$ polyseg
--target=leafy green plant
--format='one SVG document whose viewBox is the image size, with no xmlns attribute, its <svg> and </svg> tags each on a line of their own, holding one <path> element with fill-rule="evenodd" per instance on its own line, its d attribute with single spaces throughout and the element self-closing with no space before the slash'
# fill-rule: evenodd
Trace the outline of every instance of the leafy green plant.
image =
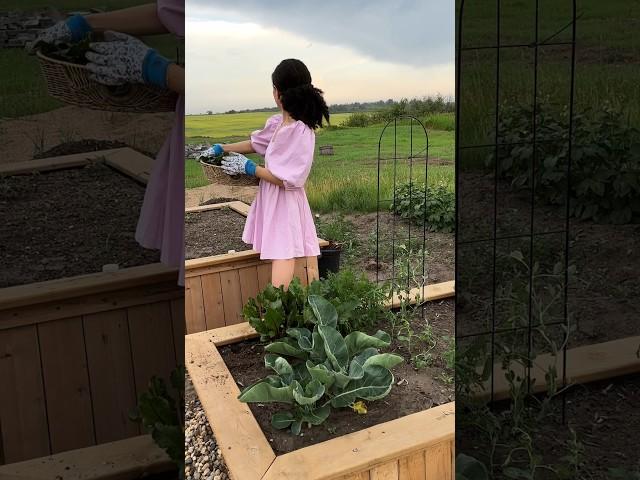
<svg viewBox="0 0 640 480">
<path fill-rule="evenodd" d="M 244 317 L 249 323 L 261 336 L 261 340 L 264 341 L 284 335 L 287 330 L 292 327 L 303 327 L 305 323 L 304 314 L 307 296 L 306 289 L 301 284 L 299 278 L 294 278 L 286 290 L 282 287 L 274 287 L 271 283 L 254 298 L 249 299 L 243 310 Z"/>
<path fill-rule="evenodd" d="M 632 222 L 640 213 L 640 131 L 629 125 L 623 115 L 608 105 L 599 111 L 574 114 L 573 140 L 571 148 L 571 171 L 570 214 L 580 219 L 606 223 L 622 224 Z M 543 101 L 536 110 L 535 193 L 538 199 L 551 205 L 565 205 L 569 150 L 568 111 L 555 111 Z M 509 181 L 515 189 L 531 188 L 532 166 L 534 162 L 533 137 L 533 112 L 529 107 L 517 106 L 504 106 L 501 111 L 498 129 L 502 146 L 499 151 L 498 174 Z M 493 162 L 495 158 L 491 156 L 488 161 Z"/>
<path fill-rule="evenodd" d="M 472 457 L 464 454 L 457 454 L 455 461 L 456 480 L 488 480 L 489 478 L 487 470 L 483 463 Z"/>
<path fill-rule="evenodd" d="M 94 34 L 87 34 L 85 38 L 79 41 L 71 43 L 63 43 L 55 44 L 40 42 L 38 43 L 37 47 L 41 53 L 51 58 L 64 61 L 71 63 L 85 65 L 88 61 L 85 56 L 90 49 L 90 44 L 100 39 Z"/>
<path fill-rule="evenodd" d="M 185 370 L 184 366 L 180 366 L 170 374 L 170 383 L 175 393 L 170 393 L 163 379 L 154 376 L 149 380 L 148 390 L 140 394 L 138 404 L 130 413 L 130 419 L 142 424 L 145 430 L 149 432 L 157 445 L 166 451 L 169 456 L 178 466 L 180 478 L 184 478 L 185 461 L 184 452 L 184 416 Z"/>
<path fill-rule="evenodd" d="M 343 334 L 373 326 L 385 313 L 384 306 L 386 295 L 382 287 L 368 280 L 364 274 L 359 275 L 348 269 L 343 269 L 336 273 L 330 273 L 326 279 L 312 282 L 308 289 L 309 294 L 322 296 L 331 302 L 337 310 L 339 319 L 338 330 Z"/>
<path fill-rule="evenodd" d="M 428 231 L 451 232 L 455 229 L 455 193 L 448 188 L 444 183 L 426 187 L 426 197 L 424 184 L 405 183 L 396 188 L 394 201 L 390 208 L 393 213 L 403 218 L 421 225 L 425 223 Z"/>
<path fill-rule="evenodd" d="M 402 357 L 392 354 L 379 352 L 380 348 L 389 347 L 391 339 L 387 333 L 379 331 L 373 336 L 357 331 L 343 337 L 338 330 L 338 314 L 335 308 L 328 300 L 316 295 L 310 295 L 309 300 L 315 323 L 312 331 L 306 328 L 287 328 L 287 337 L 266 346 L 265 366 L 275 373 L 244 389 L 238 397 L 243 402 L 269 403 L 274 402 L 289 404 L 292 408 L 288 411 L 275 413 L 272 417 L 272 425 L 279 429 L 289 428 L 293 434 L 299 435 L 305 422 L 309 427 L 322 424 L 329 416 L 332 408 L 363 407 L 357 404 L 358 399 L 370 401 L 381 399 L 389 394 L 395 379 L 390 369 L 402 362 Z"/>
</svg>

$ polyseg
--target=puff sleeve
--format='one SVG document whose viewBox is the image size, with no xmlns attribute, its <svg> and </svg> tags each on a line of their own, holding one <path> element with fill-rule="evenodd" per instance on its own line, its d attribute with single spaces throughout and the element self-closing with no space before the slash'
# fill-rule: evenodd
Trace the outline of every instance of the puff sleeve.
<svg viewBox="0 0 640 480">
<path fill-rule="evenodd" d="M 279 123 L 280 123 L 282 116 L 278 114 L 272 116 L 267 120 L 263 129 L 252 132 L 250 138 L 251 145 L 254 151 L 264 157 L 267 148 Z"/>
<path fill-rule="evenodd" d="M 283 181 L 285 189 L 303 188 L 312 167 L 315 144 L 315 132 L 300 121 L 289 127 L 281 129 L 278 133 L 267 159 L 268 167 L 272 174 Z"/>
</svg>

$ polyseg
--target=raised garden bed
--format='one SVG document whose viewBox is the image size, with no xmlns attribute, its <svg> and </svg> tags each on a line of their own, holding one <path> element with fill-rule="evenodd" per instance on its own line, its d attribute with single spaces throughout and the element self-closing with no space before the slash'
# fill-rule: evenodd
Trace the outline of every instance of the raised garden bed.
<svg viewBox="0 0 640 480">
<path fill-rule="evenodd" d="M 41 282 L 35 274 L 21 284 L 0 289 L 0 383 L 8 394 L 0 396 L 1 458 L 7 464 L 135 437 L 143 433 L 138 425 L 127 418 L 152 374 L 167 378 L 176 365 L 183 362 L 184 306 L 183 289 L 177 285 L 177 269 L 166 267 L 156 262 L 157 254 L 138 248 L 133 260 L 120 256 L 91 263 L 92 252 L 100 252 L 106 239 L 97 236 L 94 240 L 87 238 L 83 242 L 97 242 L 92 246 L 83 245 L 77 248 L 89 252 L 81 263 L 85 271 L 72 269 L 73 258 L 57 258 L 55 270 L 42 270 L 48 275 Z M 128 191 L 143 190 L 152 165 L 151 159 L 128 148 L 115 149 L 4 165 L 0 169 L 0 177 L 8 181 L 19 175 L 39 174 L 37 181 L 70 177 L 75 179 L 65 191 L 64 203 L 53 203 L 53 196 L 41 198 L 38 225 L 29 225 L 30 211 L 23 212 L 25 228 L 39 228 L 48 233 L 33 244 L 33 264 L 49 265 L 54 261 L 45 257 L 47 241 L 53 248 L 63 229 L 70 227 L 72 219 L 47 221 L 47 211 L 52 217 L 77 204 L 76 224 L 91 220 L 91 204 L 100 210 L 99 189 L 73 189 L 81 183 L 83 175 L 95 168 L 110 170 L 108 195 L 118 197 L 117 178 Z M 121 212 L 128 220 L 117 220 L 110 241 L 116 241 L 125 222 L 135 222 L 127 231 L 134 229 L 142 200 L 142 195 L 126 195 L 130 210 Z M 120 264 L 120 269 L 101 271 L 101 264 L 106 261 Z M 24 197 L 6 201 L 13 208 L 25 204 Z M 130 239 L 127 233 L 118 251 L 127 252 Z M 100 215 L 100 222 L 108 224 L 113 220 L 105 213 Z M 11 214 L 17 230 L 19 213 L 12 210 Z M 4 260 L 10 270 L 12 258 Z"/>
<path fill-rule="evenodd" d="M 288 448 L 274 447 L 272 432 L 261 427 L 250 406 L 237 400 L 240 390 L 223 357 L 230 359 L 230 351 L 246 349 L 249 341 L 258 335 L 248 324 L 243 323 L 186 336 L 186 364 L 194 386 L 221 450 L 231 478 L 246 480 L 279 480 L 286 479 L 309 480 L 358 480 L 373 479 L 410 480 L 453 479 L 455 407 L 453 402 L 447 403 L 376 424 L 370 424 L 360 429 L 347 428 L 348 433 L 337 432 L 335 437 L 316 443 L 292 437 Z M 313 435 L 314 431 L 304 431 L 305 435 Z"/>
<path fill-rule="evenodd" d="M 243 322 L 242 308 L 250 298 L 254 297 L 270 282 L 271 262 L 260 260 L 258 251 L 246 250 L 189 259 L 185 261 L 185 301 L 186 333 L 190 334 Z M 246 217 L 250 206 L 242 202 L 232 201 L 186 209 L 186 215 L 202 215 L 202 221 L 206 221 L 206 216 L 211 215 L 212 221 L 220 211 L 225 229 L 231 212 Z M 296 259 L 295 274 L 305 285 L 318 277 L 317 259 L 313 259 L 308 262 L 306 258 Z M 188 226 L 185 235 L 186 252 L 195 247 L 188 235 Z M 226 230 L 228 237 L 236 237 L 239 231 L 239 223 L 234 231 Z M 211 246 L 207 247 L 202 240 L 203 247 L 212 248 L 215 239 L 212 235 L 209 239 Z M 243 246 L 239 238 L 233 238 L 233 245 Z M 319 239 L 320 247 L 328 243 Z M 214 227 L 220 232 L 220 228 Z"/>
</svg>

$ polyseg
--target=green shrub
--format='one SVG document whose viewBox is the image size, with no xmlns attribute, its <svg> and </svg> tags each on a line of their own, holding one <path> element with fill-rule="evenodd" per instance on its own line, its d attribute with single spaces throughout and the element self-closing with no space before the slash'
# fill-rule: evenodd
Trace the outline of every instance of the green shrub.
<svg viewBox="0 0 640 480">
<path fill-rule="evenodd" d="M 394 202 L 391 206 L 391 211 L 402 218 L 412 221 L 420 225 L 424 224 L 426 211 L 426 227 L 428 231 L 451 232 L 455 229 L 455 194 L 444 184 L 440 183 L 435 186 L 427 186 L 425 202 L 425 184 L 411 184 L 407 183 L 401 185 L 396 189 Z"/>
<path fill-rule="evenodd" d="M 364 274 L 357 275 L 352 271 L 345 268 L 336 273 L 330 273 L 326 279 L 313 282 L 309 287 L 309 294 L 322 296 L 330 301 L 338 311 L 339 323 L 338 328 L 343 334 L 373 326 L 384 314 L 384 303 L 386 295 L 382 287 L 368 280 Z"/>
<path fill-rule="evenodd" d="M 589 219 L 601 223 L 619 224 L 632 222 L 640 213 L 640 132 L 629 125 L 621 113 L 607 107 L 587 117 L 588 112 L 574 115 L 574 139 L 572 147 L 570 204 L 570 215 L 585 220 Z M 536 144 L 535 192 L 538 199 L 551 205 L 565 205 L 568 159 L 569 152 L 568 111 L 556 112 L 544 103 L 538 107 L 536 118 Z M 517 106 L 503 109 L 499 122 L 500 143 L 505 144 L 499 151 L 498 173 L 501 177 L 510 180 L 515 188 L 531 188 L 531 166 L 533 162 L 533 112 L 528 108 Z"/>
<path fill-rule="evenodd" d="M 329 416 L 332 408 L 355 407 L 358 399 L 373 401 L 386 397 L 394 384 L 394 377 L 390 369 L 402 362 L 402 357 L 392 354 L 380 353 L 378 348 L 389 347 L 391 340 L 387 333 L 378 331 L 373 337 L 357 331 L 343 337 L 338 330 L 338 313 L 330 301 L 311 294 L 308 301 L 313 312 L 313 331 L 306 328 L 288 328 L 286 337 L 265 347 L 265 367 L 274 371 L 276 375 L 271 375 L 244 389 L 238 397 L 241 402 L 268 403 L 277 402 L 291 405 L 291 410 L 272 415 L 272 427 L 279 429 L 289 428 L 294 435 L 299 435 L 305 422 L 309 427 L 322 424 Z"/>
</svg>

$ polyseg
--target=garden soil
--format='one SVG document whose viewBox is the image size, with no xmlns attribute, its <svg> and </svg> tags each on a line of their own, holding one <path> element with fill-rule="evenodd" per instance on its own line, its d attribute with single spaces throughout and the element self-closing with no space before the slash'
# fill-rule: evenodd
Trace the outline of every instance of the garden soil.
<svg viewBox="0 0 640 480">
<path fill-rule="evenodd" d="M 282 454 L 340 436 L 357 431 L 435 406 L 453 401 L 454 387 L 450 380 L 444 380 L 447 375 L 451 378 L 452 372 L 447 370 L 441 356 L 447 345 L 441 340 L 443 336 L 453 336 L 454 327 L 453 300 L 444 300 L 425 304 L 425 320 L 432 328 L 438 341 L 435 348 L 430 352 L 435 360 L 431 366 L 416 370 L 411 366 L 409 353 L 405 345 L 394 339 L 391 346 L 387 351 L 399 354 L 405 358 L 405 362 L 392 370 L 395 378 L 395 384 L 388 396 L 378 401 L 367 402 L 368 414 L 358 414 L 349 408 L 341 409 L 334 409 L 325 423 L 311 428 L 303 427 L 303 436 L 294 437 L 289 430 L 276 430 L 270 424 L 272 414 L 286 409 L 286 405 L 278 404 L 248 404 L 276 454 Z M 264 354 L 263 345 L 257 341 L 247 341 L 237 344 L 221 347 L 220 352 L 233 377 L 241 389 L 272 373 L 264 368 Z M 417 333 L 425 327 L 420 310 L 416 308 L 411 323 L 413 328 Z M 373 331 L 379 328 L 391 333 L 391 325 L 381 322 Z"/>
<path fill-rule="evenodd" d="M 244 243 L 241 239 L 246 217 L 229 208 L 224 208 L 200 212 L 193 212 L 185 214 L 185 256 L 187 260 L 228 253 L 230 250 L 241 251 L 248 250 L 252 247 Z"/>
<path fill-rule="evenodd" d="M 123 268 L 159 262 L 159 252 L 142 248 L 135 239 L 135 232 L 146 187 L 99 162 L 83 168 L 75 168 L 34 175 L 10 176 L 0 180 L 0 208 L 3 212 L 3 226 L 0 230 L 0 262 L 3 266 L 0 276 L 0 288 L 100 272 L 105 264 L 116 264 Z"/>
</svg>

